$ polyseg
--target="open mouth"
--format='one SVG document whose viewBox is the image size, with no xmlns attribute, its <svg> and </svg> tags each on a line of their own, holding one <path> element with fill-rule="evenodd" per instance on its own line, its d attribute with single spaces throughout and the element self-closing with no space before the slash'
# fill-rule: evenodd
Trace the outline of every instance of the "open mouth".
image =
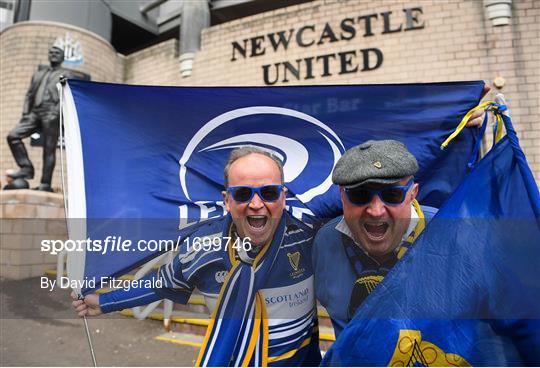
<svg viewBox="0 0 540 368">
<path fill-rule="evenodd" d="M 370 222 L 368 223 L 364 223 L 364 227 L 369 236 L 374 239 L 382 239 L 385 235 L 390 225 L 386 222 Z"/>
<path fill-rule="evenodd" d="M 248 216 L 247 219 L 248 223 L 250 227 L 256 230 L 262 230 L 265 226 L 268 220 L 269 219 L 265 216 L 262 215 L 258 216 Z"/>
</svg>

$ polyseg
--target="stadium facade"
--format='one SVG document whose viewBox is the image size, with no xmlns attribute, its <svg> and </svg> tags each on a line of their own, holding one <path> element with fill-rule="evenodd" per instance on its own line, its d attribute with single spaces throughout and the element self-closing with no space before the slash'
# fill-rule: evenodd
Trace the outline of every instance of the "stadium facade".
<svg viewBox="0 0 540 368">
<path fill-rule="evenodd" d="M 134 84 L 185 86 L 263 86 L 432 82 L 483 79 L 492 87 L 491 95 L 499 91 L 504 93 L 510 106 L 513 120 L 531 168 L 540 183 L 540 2 L 533 0 L 429 0 L 405 1 L 399 0 L 373 1 L 353 0 L 281 1 L 259 0 L 124 1 L 114 0 L 61 2 L 42 0 L 0 0 L 0 75 L 0 100 L 1 171 L 16 167 L 4 138 L 20 119 L 26 89 L 38 64 L 47 64 L 47 49 L 58 39 L 65 43 L 67 59 L 64 66 L 90 74 L 94 81 Z M 38 174 L 41 169 L 41 147 L 28 147 Z M 60 187 L 60 170 L 57 164 L 53 181 L 53 187 Z M 330 108 L 348 109 L 346 101 Z M 311 106 L 298 106 L 308 114 Z"/>
</svg>

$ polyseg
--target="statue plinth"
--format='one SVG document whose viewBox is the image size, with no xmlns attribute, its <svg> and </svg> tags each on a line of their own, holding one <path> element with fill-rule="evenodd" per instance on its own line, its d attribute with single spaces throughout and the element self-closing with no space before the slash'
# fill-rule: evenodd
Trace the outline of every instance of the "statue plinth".
<svg viewBox="0 0 540 368">
<path fill-rule="evenodd" d="M 32 190 L 10 190 L 0 192 L 1 221 L 0 232 L 0 276 L 11 279 L 23 279 L 42 275 L 46 269 L 56 269 L 56 256 L 41 250 L 42 240 L 67 240 L 67 230 L 65 218 L 63 196 L 59 194 Z"/>
</svg>

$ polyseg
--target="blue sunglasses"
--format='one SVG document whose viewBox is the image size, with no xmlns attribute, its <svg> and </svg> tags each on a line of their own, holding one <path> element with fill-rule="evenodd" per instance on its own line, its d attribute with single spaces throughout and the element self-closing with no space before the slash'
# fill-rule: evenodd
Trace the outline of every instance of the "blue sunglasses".
<svg viewBox="0 0 540 368">
<path fill-rule="evenodd" d="M 251 201 L 256 192 L 262 200 L 266 202 L 274 202 L 278 200 L 284 187 L 283 185 L 266 185 L 261 187 L 239 186 L 232 186 L 227 188 L 227 192 L 229 192 L 235 201 L 241 203 L 246 203 Z"/>
<path fill-rule="evenodd" d="M 404 186 L 392 186 L 379 189 L 373 189 L 362 186 L 351 188 L 346 188 L 344 189 L 348 199 L 353 205 L 361 206 L 369 204 L 376 194 L 384 204 L 391 206 L 396 206 L 402 204 L 406 198 L 406 194 L 414 182 L 413 178 Z"/>
</svg>

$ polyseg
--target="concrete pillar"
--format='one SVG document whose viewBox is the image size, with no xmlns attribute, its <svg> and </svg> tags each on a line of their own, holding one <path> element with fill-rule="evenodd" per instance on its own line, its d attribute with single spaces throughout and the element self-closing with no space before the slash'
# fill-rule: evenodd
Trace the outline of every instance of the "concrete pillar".
<svg viewBox="0 0 540 368">
<path fill-rule="evenodd" d="M 192 0 L 190 1 L 184 1 L 182 9 L 180 29 L 180 55 L 179 59 L 181 76 L 186 77 L 190 76 L 192 71 L 193 61 L 195 53 L 200 49 L 201 39 L 201 34 L 202 30 L 210 26 L 210 13 L 208 0 Z"/>
</svg>

